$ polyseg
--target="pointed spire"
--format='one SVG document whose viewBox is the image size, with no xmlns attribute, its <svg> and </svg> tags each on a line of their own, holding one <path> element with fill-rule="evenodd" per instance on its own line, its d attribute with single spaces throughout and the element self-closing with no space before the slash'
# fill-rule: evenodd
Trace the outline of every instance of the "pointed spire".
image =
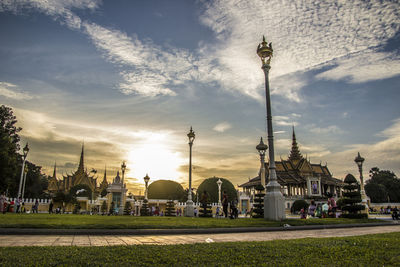
<svg viewBox="0 0 400 267">
<path fill-rule="evenodd" d="M 56 179 L 56 161 L 54 165 L 53 178 Z"/>
<path fill-rule="evenodd" d="M 106 164 L 105 166 L 104 175 L 103 179 L 103 183 L 107 183 L 107 179 L 106 168 Z"/>
<path fill-rule="evenodd" d="M 84 142 L 82 145 L 82 149 L 81 153 L 80 160 L 78 168 L 78 172 L 81 171 L 79 172 L 84 172 Z"/>
<path fill-rule="evenodd" d="M 292 126 L 292 132 L 293 130 L 292 139 L 292 146 L 289 158 L 291 160 L 298 160 L 302 159 L 302 156 L 299 150 L 298 145 L 296 140 L 295 129 L 294 131 L 294 126 Z"/>
</svg>

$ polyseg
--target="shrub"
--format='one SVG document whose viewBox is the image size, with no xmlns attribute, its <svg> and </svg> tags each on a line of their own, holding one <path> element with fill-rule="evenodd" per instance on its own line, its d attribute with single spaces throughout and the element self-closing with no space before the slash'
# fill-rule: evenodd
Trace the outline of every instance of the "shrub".
<svg viewBox="0 0 400 267">
<path fill-rule="evenodd" d="M 148 204 L 148 200 L 146 199 L 144 199 L 140 210 L 140 216 L 149 216 L 150 214 Z"/>
<path fill-rule="evenodd" d="M 169 200 L 166 205 L 165 217 L 166 216 L 176 216 L 175 209 L 175 205 L 173 200 Z"/>
<path fill-rule="evenodd" d="M 234 186 L 229 180 L 224 178 L 212 177 L 213 178 L 208 178 L 203 181 L 199 186 L 197 192 L 200 198 L 204 191 L 208 192 L 209 197 L 209 201 L 212 203 L 217 203 L 219 199 L 218 196 L 218 187 L 217 182 L 220 178 L 222 182 L 221 187 L 221 194 L 225 190 L 228 197 L 228 201 L 230 202 L 237 199 L 237 192 Z M 222 200 L 222 196 L 221 195 L 221 200 Z"/>
<path fill-rule="evenodd" d="M 367 218 L 367 214 L 362 214 L 359 212 L 365 208 L 365 206 L 358 203 L 362 202 L 361 201 L 361 198 L 360 187 L 357 181 L 353 175 L 348 173 L 343 182 L 347 184 L 343 187 L 345 191 L 343 194 L 343 201 L 345 205 L 342 207 L 342 211 L 346 212 L 342 215 L 342 217 L 349 218 Z"/>
<path fill-rule="evenodd" d="M 159 180 L 152 182 L 148 187 L 148 198 L 151 199 L 166 199 L 166 200 L 170 199 L 177 200 L 181 202 L 184 201 L 187 196 L 181 184 L 171 180 Z"/>
<path fill-rule="evenodd" d="M 128 200 L 125 204 L 124 211 L 124 215 L 130 215 L 131 209 L 132 209 L 131 204 Z"/>
<path fill-rule="evenodd" d="M 255 187 L 255 190 L 257 190 L 257 192 L 255 195 L 253 207 L 253 212 L 256 214 L 252 216 L 254 217 L 252 218 L 264 218 L 264 199 L 265 193 L 263 193 L 264 187 L 260 184 Z"/>
<path fill-rule="evenodd" d="M 106 213 L 107 209 L 107 206 L 106 201 L 103 201 L 102 205 L 101 206 L 101 211 L 103 214 Z"/>
<path fill-rule="evenodd" d="M 291 212 L 294 213 L 298 212 L 302 209 L 307 210 L 309 205 L 305 200 L 300 199 L 295 201 L 294 202 L 291 208 Z"/>
</svg>

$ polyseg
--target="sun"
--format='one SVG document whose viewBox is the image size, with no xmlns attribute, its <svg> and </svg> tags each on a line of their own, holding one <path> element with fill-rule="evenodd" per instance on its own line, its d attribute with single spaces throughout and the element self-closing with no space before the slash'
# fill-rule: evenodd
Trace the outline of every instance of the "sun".
<svg viewBox="0 0 400 267">
<path fill-rule="evenodd" d="M 182 175 L 179 171 L 179 167 L 185 163 L 180 152 L 175 151 L 172 147 L 164 143 L 168 140 L 162 140 L 162 142 L 152 142 L 142 142 L 132 145 L 127 157 L 127 164 L 129 167 L 128 176 L 140 179 L 148 174 L 153 182 L 155 180 L 165 179 L 179 181 Z M 168 139 L 166 138 L 158 138 L 161 139 Z"/>
</svg>

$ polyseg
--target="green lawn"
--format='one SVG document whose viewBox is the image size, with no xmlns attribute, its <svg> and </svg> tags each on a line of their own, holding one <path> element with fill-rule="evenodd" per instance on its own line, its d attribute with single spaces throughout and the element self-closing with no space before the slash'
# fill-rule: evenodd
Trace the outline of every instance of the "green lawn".
<svg viewBox="0 0 400 267">
<path fill-rule="evenodd" d="M 381 220 L 353 219 L 335 219 L 331 218 L 321 219 L 309 219 L 305 220 L 295 219 L 290 219 L 279 222 L 271 221 L 267 221 L 263 219 L 252 219 L 248 218 L 236 219 L 195 218 L 181 217 L 144 217 L 122 216 L 81 215 L 63 214 L 15 214 L 9 213 L 4 215 L 0 213 L 0 228 L 42 228 L 65 229 L 158 229 L 172 229 L 195 228 L 220 228 L 243 227 L 266 227 L 283 226 L 283 224 L 289 224 L 293 226 L 298 225 L 338 224 L 351 223 L 363 223 L 382 222 Z"/>
<path fill-rule="evenodd" d="M 0 248 L 0 263 L 4 266 L 54 266 L 58 265 L 71 266 L 97 266 L 101 265 L 118 266 L 241 266 L 375 266 L 400 266 L 400 232 L 397 233 L 369 235 L 354 237 L 328 238 L 315 239 L 311 238 L 292 240 L 282 240 L 259 242 L 241 242 L 159 246 L 153 245 L 120 246 L 106 247 L 8 247 Z"/>
</svg>

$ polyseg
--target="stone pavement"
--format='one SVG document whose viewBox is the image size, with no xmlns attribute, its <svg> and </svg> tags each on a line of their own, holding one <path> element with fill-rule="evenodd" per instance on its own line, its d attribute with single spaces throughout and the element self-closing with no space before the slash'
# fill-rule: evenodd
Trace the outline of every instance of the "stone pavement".
<svg viewBox="0 0 400 267">
<path fill-rule="evenodd" d="M 206 234 L 148 235 L 0 235 L 0 246 L 4 247 L 17 246 L 102 246 L 125 245 L 138 245 L 151 244 L 160 245 L 183 244 L 201 243 L 224 242 L 249 241 L 267 241 L 281 239 L 295 239 L 311 237 L 314 238 L 333 237 L 354 236 L 369 234 L 400 232 L 400 225 L 366 227 L 359 227 L 335 229 L 317 229 L 307 230 L 285 231 L 252 232 L 246 233 L 228 233 Z"/>
</svg>

